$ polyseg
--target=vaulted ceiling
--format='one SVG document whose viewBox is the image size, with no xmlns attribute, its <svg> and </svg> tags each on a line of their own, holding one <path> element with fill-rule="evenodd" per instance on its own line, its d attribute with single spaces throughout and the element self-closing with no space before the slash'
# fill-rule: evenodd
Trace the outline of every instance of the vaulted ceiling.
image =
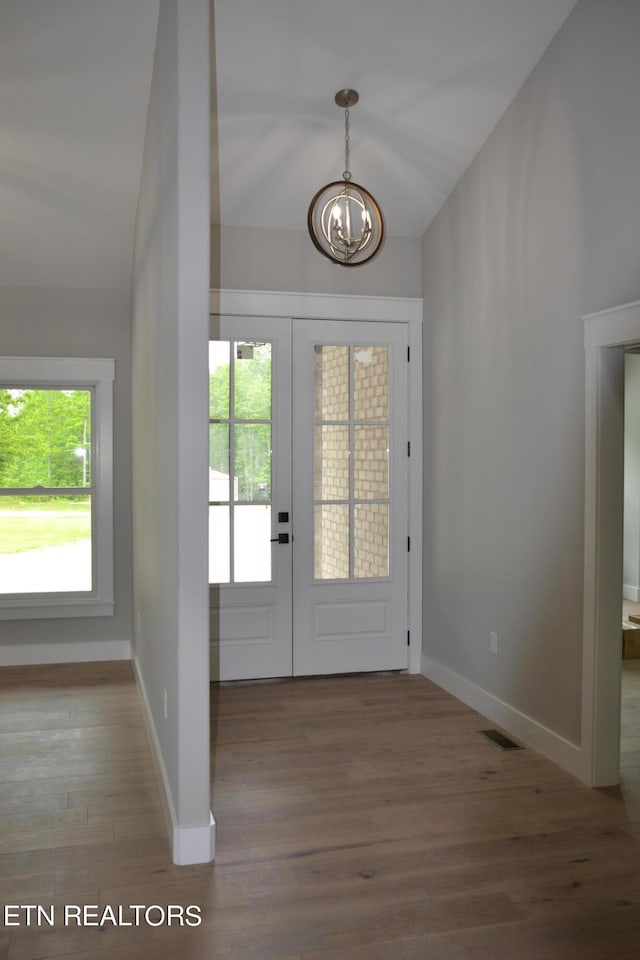
<svg viewBox="0 0 640 960">
<path fill-rule="evenodd" d="M 0 0 L 0 283 L 5 285 L 62 286 L 128 289 L 131 276 L 134 226 L 158 15 L 158 0 Z"/>
<path fill-rule="evenodd" d="M 305 229 L 308 202 L 323 183 L 340 178 L 344 167 L 344 111 L 334 104 L 334 93 L 347 86 L 358 90 L 361 102 L 351 110 L 352 178 L 370 190 L 382 206 L 390 235 L 420 237 L 575 4 L 575 0 L 271 0 L 215 0 L 220 217 L 222 224 Z"/>
<path fill-rule="evenodd" d="M 335 92 L 346 85 L 358 89 L 362 102 L 352 110 L 352 172 L 382 203 L 390 235 L 420 236 L 574 5 L 573 0 L 239 0 L 215 0 L 218 154 L 214 168 L 220 201 L 216 217 L 222 224 L 303 229 L 309 200 L 322 183 L 340 177 L 343 169 L 343 112 L 332 102 Z M 159 0 L 2 0 L 0 7 L 0 284 L 128 288 L 131 274 L 134 224 L 157 25 Z"/>
</svg>

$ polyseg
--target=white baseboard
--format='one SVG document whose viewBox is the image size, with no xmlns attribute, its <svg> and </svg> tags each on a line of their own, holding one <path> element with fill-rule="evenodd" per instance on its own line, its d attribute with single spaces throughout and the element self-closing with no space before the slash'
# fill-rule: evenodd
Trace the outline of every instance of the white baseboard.
<svg viewBox="0 0 640 960">
<path fill-rule="evenodd" d="M 192 826 L 180 826 L 177 822 L 171 789 L 143 678 L 136 655 L 133 659 L 134 674 L 142 702 L 144 719 L 151 746 L 162 797 L 164 814 L 171 845 L 173 862 L 178 865 L 185 865 L 211 862 L 215 857 L 215 822 L 213 814 L 209 811 L 209 820 L 207 824 Z"/>
<path fill-rule="evenodd" d="M 81 642 L 6 644 L 0 644 L 0 666 L 13 666 L 64 663 L 131 660 L 131 645 L 129 641 L 114 640 L 95 642 Z"/>
<path fill-rule="evenodd" d="M 173 862 L 179 865 L 184 865 L 211 862 L 215 857 L 215 819 L 210 811 L 210 820 L 208 825 L 192 827 L 173 827 Z"/>
<path fill-rule="evenodd" d="M 566 771 L 584 782 L 588 780 L 587 765 L 581 748 L 501 700 L 448 667 L 423 655 L 422 660 L 422 674 L 497 725 L 508 734 L 544 755 Z"/>
<path fill-rule="evenodd" d="M 640 587 L 626 584 L 623 584 L 623 599 L 629 600 L 635 602 L 640 602 Z"/>
</svg>

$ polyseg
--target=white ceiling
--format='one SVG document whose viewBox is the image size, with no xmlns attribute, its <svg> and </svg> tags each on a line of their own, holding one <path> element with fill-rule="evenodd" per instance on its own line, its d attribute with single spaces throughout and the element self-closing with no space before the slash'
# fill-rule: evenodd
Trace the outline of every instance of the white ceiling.
<svg viewBox="0 0 640 960">
<path fill-rule="evenodd" d="M 420 237 L 575 4 L 575 0 L 267 0 L 215 0 L 219 160 L 220 222 L 227 225 L 305 229 L 308 204 L 320 185 L 341 177 L 344 166 L 344 112 L 333 103 L 334 92 L 348 86 L 360 91 L 360 104 L 351 110 L 352 178 L 370 190 L 381 205 L 390 235 Z"/>
<path fill-rule="evenodd" d="M 221 222 L 227 224 L 304 229 L 308 202 L 323 183 L 340 177 L 343 169 L 343 112 L 332 103 L 335 91 L 347 85 L 359 89 L 362 102 L 352 110 L 352 172 L 381 202 L 391 235 L 420 236 L 574 5 L 573 0 L 215 0 Z M 17 285 L 128 288 L 131 276 L 134 226 L 158 14 L 159 0 L 0 0 L 0 285 Z"/>
</svg>

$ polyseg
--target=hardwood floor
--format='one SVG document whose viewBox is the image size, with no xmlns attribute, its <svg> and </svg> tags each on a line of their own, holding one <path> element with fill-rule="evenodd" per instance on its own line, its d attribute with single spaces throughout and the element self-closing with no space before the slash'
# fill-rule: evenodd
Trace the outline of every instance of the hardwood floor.
<svg viewBox="0 0 640 960">
<path fill-rule="evenodd" d="M 0 927 L 0 958 L 10 960 L 310 960 L 632 960 L 640 952 L 640 670 L 626 671 L 622 788 L 591 791 L 530 749 L 503 752 L 478 732 L 492 725 L 423 678 L 399 675 L 319 679 L 214 687 L 215 751 L 214 809 L 218 823 L 216 865 L 177 868 L 171 864 L 140 708 L 128 663 L 0 669 L 0 899 L 3 904 L 37 904 L 58 909 L 55 926 Z M 65 927 L 59 921 L 65 904 L 201 906 L 204 923 L 198 927 Z"/>
</svg>

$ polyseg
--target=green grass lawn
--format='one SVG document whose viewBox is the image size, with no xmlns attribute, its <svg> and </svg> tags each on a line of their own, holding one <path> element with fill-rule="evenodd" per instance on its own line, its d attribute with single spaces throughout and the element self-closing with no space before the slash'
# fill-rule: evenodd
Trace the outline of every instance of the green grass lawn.
<svg viewBox="0 0 640 960">
<path fill-rule="evenodd" d="M 53 546 L 60 546 L 91 538 L 91 516 L 88 504 L 61 504 L 40 503 L 36 506 L 27 505 L 18 507 L 12 502 L 10 511 L 5 503 L 0 504 L 0 554 L 11 554 Z"/>
</svg>

